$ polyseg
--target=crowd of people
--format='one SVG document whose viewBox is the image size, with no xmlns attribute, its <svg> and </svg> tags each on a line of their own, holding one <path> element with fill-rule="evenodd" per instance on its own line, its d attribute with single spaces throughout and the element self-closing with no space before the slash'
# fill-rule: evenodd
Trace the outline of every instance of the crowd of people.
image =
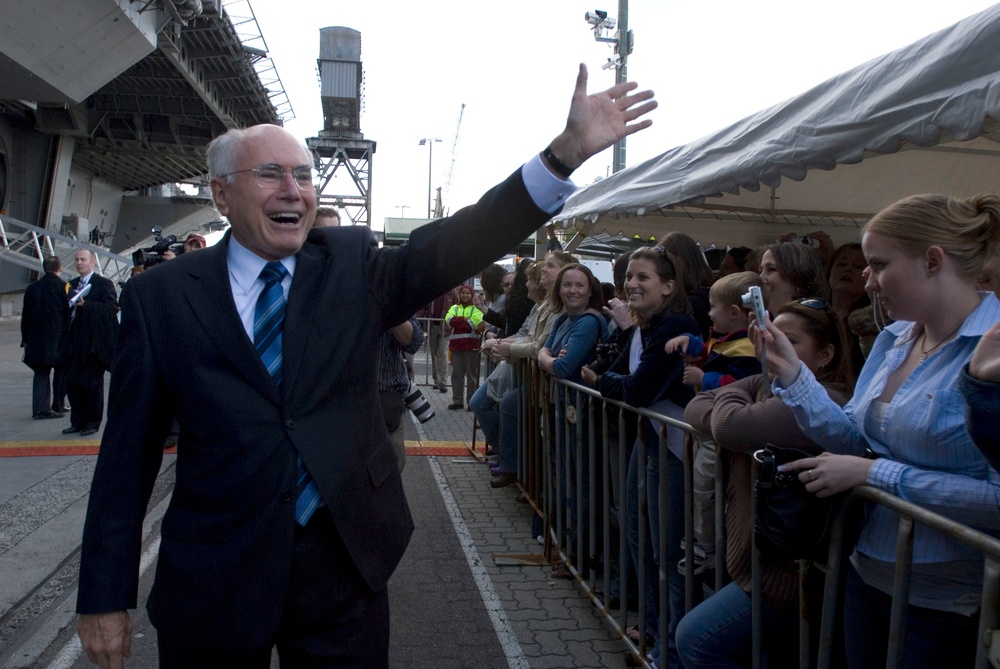
<svg viewBox="0 0 1000 669">
<path fill-rule="evenodd" d="M 1000 252 L 1000 199 L 990 195 L 963 199 L 921 194 L 890 205 L 865 225 L 860 242 L 833 247 L 825 233 L 798 236 L 756 249 L 730 248 L 713 271 L 691 238 L 676 232 L 618 259 L 616 296 L 606 302 L 593 275 L 573 257 L 557 250 L 524 271 L 537 273 L 546 298 L 537 298 L 523 329 L 485 347 L 497 361 L 510 361 L 509 351 L 521 346 L 551 377 L 589 384 L 604 396 L 686 421 L 709 438 L 694 444 L 694 573 L 714 568 L 715 535 L 726 533 L 724 567 L 733 581 L 684 614 L 684 434 L 667 427 L 668 459 L 658 458 L 659 426 L 644 418 L 631 451 L 626 481 L 611 480 L 613 506 L 617 507 L 632 564 L 625 569 L 646 571 L 646 628 L 627 632 L 651 643 L 648 661 L 674 667 L 749 667 L 751 655 L 751 455 L 767 443 L 805 455 L 780 468 L 821 499 L 867 484 L 978 530 L 1000 534 L 1000 443 L 992 419 L 1000 402 L 1000 303 L 993 293 L 992 269 Z M 907 667 L 967 666 L 975 654 L 983 563 L 979 553 L 926 527 L 917 528 L 902 662 Z M 851 669 L 886 665 L 897 523 L 891 511 L 876 506 L 866 513 L 850 558 L 840 637 L 846 664 Z M 800 607 L 798 566 L 787 556 L 762 556 L 763 644 L 769 667 L 797 667 L 796 631 Z M 480 389 L 470 405 L 499 457 L 491 484 L 498 488 L 515 482 L 517 469 L 517 386 L 498 394 Z M 555 505 L 570 542 L 576 533 L 574 499 L 591 484 L 562 463 L 586 456 L 597 445 L 582 443 L 563 424 L 573 393 L 553 393 Z M 725 461 L 724 529 L 714 527 L 715 460 Z M 754 286 L 760 287 L 768 314 L 760 324 L 743 297 Z M 671 518 L 659 519 L 661 478 L 665 477 Z M 662 572 L 667 574 L 668 601 L 661 607 L 655 589 Z M 659 613 L 667 615 L 668 638 L 660 639 Z M 646 499 L 639 500 L 637 478 L 645 476 Z M 638 524 L 645 524 L 645 546 L 639 545 Z M 660 556 L 660 532 L 666 533 L 666 554 Z"/>
<path fill-rule="evenodd" d="M 403 273 L 412 265 L 428 276 L 480 237 L 480 217 L 509 219 L 490 199 L 419 231 L 411 248 L 375 251 L 364 230 L 310 230 L 316 210 L 308 152 L 274 125 L 229 132 L 208 149 L 213 197 L 234 228 L 225 245 L 146 272 L 124 291 L 109 416 L 85 528 L 79 600 L 81 638 L 92 660 L 126 656 L 138 556 L 109 546 L 134 547 L 172 418 L 191 454 L 164 521 L 158 581 L 148 606 L 160 633 L 163 666 L 219 661 L 236 649 L 256 666 L 276 643 L 281 654 L 312 656 L 316 637 L 365 666 L 386 666 L 389 608 L 384 589 L 413 529 L 399 477 L 401 393 L 410 380 L 394 369 L 383 386 L 353 352 L 380 343 L 395 363 L 424 338 L 413 312 L 425 304 L 434 388 L 452 394 L 449 409 L 473 412 L 496 455 L 490 485 L 500 489 L 518 481 L 519 403 L 526 389 L 511 363 L 531 359 L 552 379 L 589 385 L 604 397 L 685 421 L 710 437 L 694 449 L 695 535 L 684 535 L 685 433 L 643 418 L 632 441 L 625 478 L 610 485 L 634 574 L 643 573 L 646 625 L 628 634 L 650 639 L 649 663 L 688 667 L 750 667 L 752 596 L 762 599 L 768 667 L 794 667 L 799 574 L 788 558 L 762 556 L 762 593 L 751 592 L 751 454 L 767 442 L 807 454 L 780 467 L 818 498 L 869 485 L 988 534 L 1000 534 L 1000 440 L 992 420 L 1000 403 L 1000 279 L 1000 197 L 917 195 L 892 204 L 868 221 L 858 242 L 835 248 L 821 232 L 756 248 L 732 247 L 712 269 L 694 239 L 677 231 L 617 259 L 612 297 L 587 266 L 561 249 L 507 271 L 497 264 L 481 273 L 482 296 L 467 284 L 444 289 L 521 238 L 563 204 L 570 167 L 553 152 L 580 149 L 573 166 L 641 126 L 649 94 L 624 97 L 632 85 L 587 98 L 582 70 L 565 134 L 498 188 L 498 201 L 519 203 L 521 227 L 435 278 L 411 288 Z M 67 393 L 73 412 L 67 433 L 94 434 L 103 420 L 103 384 L 118 326 L 118 296 L 96 272 L 93 252 L 76 253 L 77 280 L 63 284 L 58 259 L 46 259 L 44 277 L 26 292 L 25 361 L 35 372 L 33 418 L 58 418 Z M 981 602 L 983 557 L 957 539 L 917 526 L 901 665 L 920 668 L 972 664 Z M 850 669 L 885 666 L 896 555 L 896 519 L 885 507 L 872 506 L 862 519 L 845 586 L 840 649 Z M 565 427 L 577 399 L 561 387 L 552 395 L 555 510 L 568 538 L 591 532 L 576 500 L 596 494 L 596 481 L 565 464 L 589 457 L 598 446 Z M 717 535 L 712 508 L 724 504 L 725 565 L 733 581 L 686 612 L 684 571 L 711 568 Z M 170 370 L 157 363 L 179 346 L 189 346 L 190 364 Z M 726 465 L 725 500 L 712 500 L 718 462 Z M 744 295 L 760 288 L 767 311 L 759 321 Z M 277 568 L 233 573 L 228 566 L 259 559 Z M 325 627 L 311 639 L 299 638 L 302 619 Z M 341 333 L 344 346 L 319 347 L 320 334 Z M 329 435 L 340 428 L 350 448 L 328 449 Z M 198 539 L 221 530 L 233 536 L 208 548 Z M 359 295 L 384 295 L 386 300 L 345 300 L 345 285 Z M 495 363 L 481 385 L 479 369 L 483 352 Z M 326 307 L 320 317 L 303 308 L 304 296 Z M 667 602 L 659 602 L 655 584 L 666 573 Z M 386 428 L 370 432 L 377 405 Z M 52 387 L 49 374 L 61 365 L 65 376 Z M 54 350 L 45 327 L 61 334 Z M 236 303 L 223 320 L 218 305 Z"/>
</svg>

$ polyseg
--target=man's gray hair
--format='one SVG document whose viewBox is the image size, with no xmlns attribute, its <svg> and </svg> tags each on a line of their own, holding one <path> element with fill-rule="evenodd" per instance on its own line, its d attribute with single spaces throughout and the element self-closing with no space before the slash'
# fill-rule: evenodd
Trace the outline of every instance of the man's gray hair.
<svg viewBox="0 0 1000 669">
<path fill-rule="evenodd" d="M 239 157 L 239 150 L 242 143 L 247 140 L 249 128 L 239 128 L 229 130 L 211 141 L 208 145 L 206 151 L 206 159 L 210 178 L 226 175 L 227 183 L 232 183 L 233 178 L 232 173 L 240 169 L 238 161 Z M 311 159 L 313 154 L 302 140 L 296 140 Z"/>
</svg>

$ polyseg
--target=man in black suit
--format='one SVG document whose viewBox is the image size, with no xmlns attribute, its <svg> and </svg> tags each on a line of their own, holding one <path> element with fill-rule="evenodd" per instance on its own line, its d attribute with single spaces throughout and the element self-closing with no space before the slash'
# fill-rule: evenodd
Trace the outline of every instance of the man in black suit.
<svg viewBox="0 0 1000 669">
<path fill-rule="evenodd" d="M 50 375 L 53 369 L 60 364 L 60 345 L 67 318 L 67 284 L 60 276 L 62 265 L 59 256 L 47 256 L 43 261 L 44 275 L 25 289 L 21 321 L 22 346 L 25 350 L 23 360 L 34 372 L 32 400 L 33 419 L 59 418 L 63 415 L 61 411 L 54 410 L 55 405 L 61 407 L 58 391 L 53 395 Z"/>
<path fill-rule="evenodd" d="M 74 254 L 75 267 L 80 276 L 70 282 L 69 294 L 70 300 L 69 321 L 63 343 L 66 392 L 71 406 L 70 427 L 63 430 L 64 434 L 78 433 L 82 436 L 88 436 L 98 431 L 104 415 L 104 374 L 109 369 L 114 349 L 118 326 L 117 316 L 119 308 L 117 293 L 112 281 L 96 273 L 97 257 L 93 251 L 81 249 Z"/>
<path fill-rule="evenodd" d="M 474 274 L 540 227 L 575 188 L 564 178 L 589 157 L 651 122 L 637 119 L 655 107 L 651 92 L 632 93 L 636 84 L 622 84 L 592 97 L 586 94 L 586 69 L 581 67 L 565 130 L 540 154 L 469 208 L 415 230 L 406 246 L 381 250 L 365 226 L 312 229 L 316 206 L 311 157 L 303 145 L 280 127 L 264 125 L 225 133 L 208 147 L 208 162 L 215 205 L 232 226 L 220 244 L 134 277 L 122 292 L 123 318 L 112 374 L 110 411 L 92 486 L 83 541 L 78 602 L 80 638 L 91 660 L 103 667 L 122 667 L 132 628 L 126 609 L 136 607 L 142 518 L 161 462 L 163 440 L 174 416 L 181 426 L 175 487 L 162 527 L 156 579 L 146 607 L 157 630 L 161 667 L 267 667 L 275 644 L 283 663 L 291 666 L 380 668 L 388 665 L 389 614 L 386 584 L 405 549 L 413 527 L 393 449 L 380 414 L 373 354 L 377 338 L 449 287 Z M 305 505 L 313 488 L 319 491 L 322 507 Z"/>
</svg>

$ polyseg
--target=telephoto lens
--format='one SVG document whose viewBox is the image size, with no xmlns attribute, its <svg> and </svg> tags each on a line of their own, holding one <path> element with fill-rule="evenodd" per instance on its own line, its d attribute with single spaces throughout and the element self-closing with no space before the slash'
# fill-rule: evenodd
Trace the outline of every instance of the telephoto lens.
<svg viewBox="0 0 1000 669">
<path fill-rule="evenodd" d="M 409 388 L 404 394 L 403 400 L 406 406 L 414 415 L 420 423 L 425 423 L 436 415 L 434 410 L 415 383 L 411 382 Z"/>
</svg>

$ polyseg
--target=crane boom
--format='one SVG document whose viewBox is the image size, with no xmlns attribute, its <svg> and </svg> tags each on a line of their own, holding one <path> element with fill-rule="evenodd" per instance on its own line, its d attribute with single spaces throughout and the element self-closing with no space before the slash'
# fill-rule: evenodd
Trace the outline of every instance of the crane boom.
<svg viewBox="0 0 1000 669">
<path fill-rule="evenodd" d="M 450 194 L 450 189 L 452 181 L 456 159 L 459 136 L 464 110 L 467 104 L 463 103 L 461 105 L 451 150 L 450 164 L 448 169 L 444 191 L 444 198 L 439 198 L 439 202 Z M 443 202 L 440 206 L 443 208 Z M 443 212 L 439 215 L 444 215 Z"/>
</svg>

